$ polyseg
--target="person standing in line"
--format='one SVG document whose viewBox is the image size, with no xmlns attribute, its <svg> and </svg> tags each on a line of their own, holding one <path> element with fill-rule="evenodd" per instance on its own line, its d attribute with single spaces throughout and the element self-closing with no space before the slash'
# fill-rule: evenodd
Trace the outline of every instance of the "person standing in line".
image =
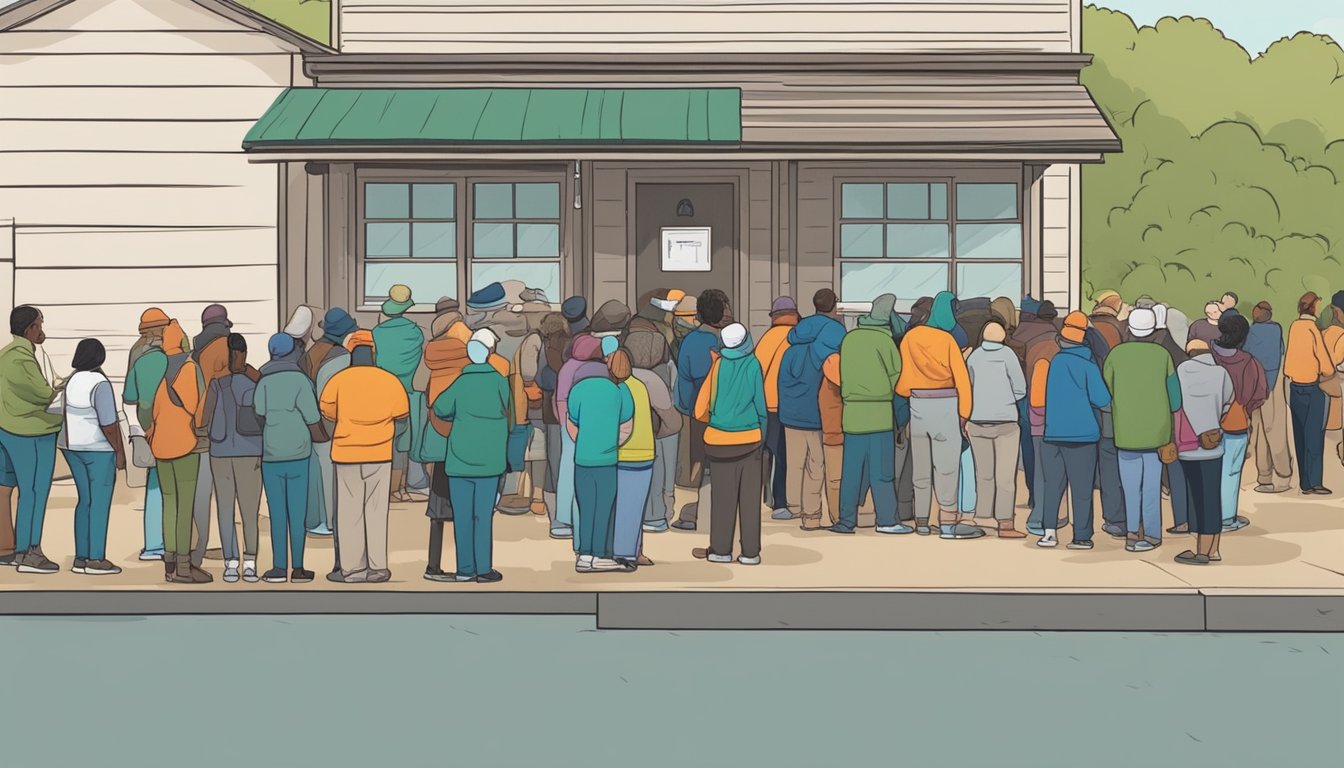
<svg viewBox="0 0 1344 768">
<path fill-rule="evenodd" d="M 1187 332 L 1187 339 L 1192 340 L 1199 340 L 1211 345 L 1219 336 L 1217 324 L 1223 313 L 1223 305 L 1218 301 L 1211 301 L 1206 303 L 1204 310 L 1206 315 L 1190 323 Z"/>
<path fill-rule="evenodd" d="M 542 394 L 541 416 L 546 438 L 546 471 L 543 489 L 543 498 L 553 537 L 556 533 L 565 534 L 557 526 L 558 503 L 557 499 L 564 438 L 562 434 L 561 421 L 557 414 L 555 401 L 559 372 L 564 365 L 566 353 L 570 343 L 569 324 L 562 313 L 548 313 L 541 321 L 542 348 L 541 357 L 536 383 Z"/>
<path fill-rule="evenodd" d="M 192 341 L 191 354 L 197 377 L 198 409 L 195 414 L 194 427 L 197 438 L 197 479 L 194 487 L 193 514 L 194 541 L 190 553 L 192 564 L 198 569 L 202 567 L 205 559 L 223 559 L 223 550 L 210 547 L 211 507 L 213 496 L 213 479 L 208 459 L 209 441 L 207 436 L 209 414 L 204 411 L 206 393 L 210 384 L 229 373 L 228 362 L 230 357 L 227 342 L 233 324 L 225 307 L 219 304 L 211 304 L 204 309 L 201 316 L 202 332 Z M 249 375 L 256 379 L 256 371 L 249 369 Z"/>
<path fill-rule="evenodd" d="M 830 529 L 834 533 L 853 534 L 858 526 L 859 508 L 865 490 L 871 490 L 876 521 L 875 531 L 882 534 L 911 534 L 915 529 L 898 522 L 893 398 L 901 372 L 901 359 L 892 334 L 891 318 L 896 302 L 894 294 L 883 294 L 873 299 L 869 313 L 859 318 L 856 327 L 844 336 L 838 356 L 843 442 L 840 467 L 827 466 L 828 482 L 833 469 L 839 475 L 840 485 L 838 520 Z"/>
<path fill-rule="evenodd" d="M 426 571 L 423 578 L 432 581 L 455 581 L 455 573 L 442 571 L 442 562 L 445 524 L 454 518 L 451 502 L 451 489 L 444 461 L 453 424 L 440 418 L 434 413 L 433 406 L 470 364 L 468 348 L 471 332 L 458 314 L 448 313 L 435 318 L 431 326 L 430 340 L 425 346 L 424 361 L 428 374 L 424 389 L 429 408 L 426 416 L 428 423 L 422 442 L 424 455 L 436 457 L 430 464 L 430 496 L 425 510 L 430 523 Z"/>
<path fill-rule="evenodd" d="M 61 414 L 47 411 L 60 390 L 47 381 L 37 360 L 36 349 L 46 341 L 42 314 L 36 307 L 21 305 L 10 313 L 11 343 L 0 351 L 0 476 L 10 476 L 19 492 L 15 525 L 15 562 L 20 573 L 49 574 L 59 572 L 59 567 L 42 553 L 41 544 L 45 514 L 54 472 L 57 437 L 62 421 Z"/>
<path fill-rule="evenodd" d="M 213 577 L 192 561 L 192 529 L 201 455 L 195 451 L 198 441 L 196 429 L 197 415 L 203 406 L 199 370 L 191 355 L 183 351 L 168 356 L 164 375 L 155 393 L 153 404 L 152 424 L 146 435 L 159 472 L 163 498 L 164 564 L 166 581 L 181 584 L 212 583 Z"/>
<path fill-rule="evenodd" d="M 1135 308 L 1128 317 L 1128 339 L 1109 353 L 1103 372 L 1103 380 L 1112 397 L 1111 404 L 1120 477 L 1124 495 L 1126 550 L 1133 552 L 1150 551 L 1162 542 L 1161 505 L 1162 448 L 1173 442 L 1173 414 L 1181 408 L 1181 390 L 1171 356 L 1156 340 L 1156 316 L 1153 309 Z M 1177 509 L 1177 494 L 1173 494 L 1173 509 Z M 1180 479 L 1173 477 L 1173 483 L 1180 484 Z"/>
<path fill-rule="evenodd" d="M 171 331 L 175 342 L 174 351 L 180 351 L 185 340 L 180 328 L 158 307 L 150 307 L 142 313 L 139 324 L 140 337 L 133 345 L 129 354 L 122 396 L 125 408 L 134 407 L 134 424 L 138 426 L 141 434 L 151 426 L 153 395 L 162 379 L 167 363 L 167 337 Z M 143 546 L 139 556 L 142 561 L 162 561 L 164 550 L 162 523 L 162 499 L 157 467 L 148 467 L 147 471 L 143 511 Z"/>
<path fill-rule="evenodd" d="M 57 442 L 70 469 L 78 494 L 74 515 L 75 558 L 71 572 L 89 575 L 116 575 L 122 570 L 106 559 L 106 540 L 117 471 L 126 468 L 126 458 L 113 387 L 101 369 L 107 355 L 101 342 L 92 338 L 79 341 L 73 357 L 73 373 L 64 386 L 63 426 Z"/>
<path fill-rule="evenodd" d="M 1057 332 L 1053 322 L 1056 312 L 1052 302 L 1039 302 L 1026 295 L 1022 301 L 1017 327 L 1013 330 L 1010 340 L 1021 359 L 1030 393 L 1031 388 L 1033 361 L 1029 355 L 1034 341 L 1043 340 L 1053 347 L 1053 340 Z M 1035 512 L 1038 487 L 1035 470 L 1036 454 L 1030 412 L 1030 396 L 1019 402 L 1019 424 L 1022 436 L 1020 445 L 1021 459 L 1027 490 L 1027 506 Z M 1047 311 L 1049 318 L 1044 320 L 1040 314 Z"/>
<path fill-rule="evenodd" d="M 269 510 L 273 565 L 262 577 L 267 583 L 284 583 L 292 559 L 292 569 L 287 578 L 293 583 L 307 583 L 313 581 L 314 573 L 304 568 L 304 553 L 310 460 L 314 438 L 319 436 L 321 419 L 312 382 L 303 373 L 294 355 L 293 337 L 282 333 L 272 336 L 268 344 L 271 360 L 263 368 L 254 395 L 255 412 L 263 424 L 262 476 Z M 290 549 L 286 558 L 286 543 Z"/>
<path fill-rule="evenodd" d="M 681 417 L 673 405 L 667 367 L 670 349 L 658 334 L 640 331 L 627 335 L 626 347 L 633 369 L 632 376 L 642 384 L 647 394 L 654 441 L 650 488 L 643 512 L 641 532 L 659 533 L 668 530 L 668 519 L 674 507 L 674 502 L 677 449 L 680 432 Z M 652 561 L 643 555 L 641 545 L 637 564 L 651 565 Z"/>
<path fill-rule="evenodd" d="M 415 400 L 415 407 L 424 407 L 420 394 L 414 391 L 414 375 L 422 357 L 425 342 L 423 332 L 417 324 L 404 315 L 415 305 L 409 286 L 398 284 L 389 288 L 389 297 L 382 305 L 381 312 L 385 319 L 372 330 L 373 340 L 378 367 L 390 373 L 399 380 L 407 394 L 408 402 Z M 424 497 L 416 499 L 406 488 L 410 446 L 410 427 L 408 422 L 396 424 L 396 434 L 390 480 L 390 500 L 403 503 L 428 500 Z"/>
<path fill-rule="evenodd" d="M 1087 316 L 1080 312 L 1072 312 L 1067 316 L 1059 338 L 1060 350 L 1050 363 L 1045 389 L 1045 429 L 1040 465 L 1045 475 L 1043 513 L 1043 521 L 1058 520 L 1066 488 L 1071 490 L 1074 533 L 1069 549 L 1090 550 L 1093 546 L 1093 488 L 1097 470 L 1097 445 L 1101 438 L 1099 410 L 1111 406 L 1111 397 L 1091 350 L 1086 344 Z M 1057 547 L 1057 528 L 1046 524 L 1038 547 Z"/>
<path fill-rule="evenodd" d="M 722 328 L 733 322 L 732 312 L 727 295 L 719 289 L 706 289 L 696 300 L 696 315 L 700 323 L 681 340 L 677 358 L 678 377 L 673 391 L 675 405 L 684 417 L 685 428 L 681 440 L 679 463 L 679 484 L 697 492 L 697 499 L 682 508 L 672 526 L 677 529 L 691 531 L 696 529 L 699 509 L 709 506 L 712 493 L 712 480 L 705 471 L 704 423 L 694 418 L 694 408 L 701 388 L 721 344 L 719 335 Z"/>
<path fill-rule="evenodd" d="M 1273 320 L 1272 305 L 1262 300 L 1251 309 L 1253 322 L 1248 333 L 1245 350 L 1259 362 L 1266 372 L 1267 398 L 1261 408 L 1252 414 L 1251 436 L 1257 473 L 1255 492 L 1269 494 L 1283 493 L 1290 488 L 1293 471 L 1293 459 L 1289 449 L 1287 386 L 1280 386 L 1280 373 L 1284 358 L 1284 338 L 1282 327 Z"/>
<path fill-rule="evenodd" d="M 827 358 L 838 352 L 845 337 L 845 330 L 836 313 L 837 297 L 833 290 L 824 287 L 813 295 L 814 314 L 800 321 L 787 335 L 788 350 L 783 353 L 778 374 L 778 417 L 785 434 L 788 480 L 786 495 L 790 503 L 791 519 L 800 519 L 803 530 L 819 530 L 822 526 L 822 509 L 826 477 L 821 416 L 819 400 L 823 375 L 822 368 Z"/>
<path fill-rule="evenodd" d="M 645 508 L 652 484 L 655 449 L 653 422 L 654 418 L 649 391 L 642 380 L 634 375 L 633 365 L 629 351 L 625 348 L 619 348 L 608 357 L 608 367 L 612 379 L 629 393 L 634 407 L 630 437 L 618 448 L 617 481 L 613 543 L 614 559 L 630 570 L 641 565 L 653 565 L 651 559 L 644 557 L 642 547 L 642 526 Z"/>
<path fill-rule="evenodd" d="M 558 373 L 554 401 L 555 411 L 558 418 L 567 418 L 569 396 L 574 386 L 584 378 L 607 375 L 601 340 L 585 332 L 574 338 L 571 345 L 570 356 Z M 579 542 L 574 537 L 574 526 L 576 522 L 577 500 L 575 481 L 575 449 L 570 431 L 566 425 L 561 446 L 560 472 L 557 481 L 557 504 L 556 519 L 551 526 L 551 538 L 570 539 L 577 553 Z"/>
<path fill-rule="evenodd" d="M 1121 297 L 1115 293 L 1108 293 L 1105 297 L 1099 298 L 1089 319 L 1092 326 L 1106 343 L 1107 349 L 1112 349 L 1123 342 L 1125 327 L 1119 320 L 1119 314 L 1123 305 Z"/>
<path fill-rule="evenodd" d="M 1227 371 L 1232 384 L 1234 399 L 1222 421 L 1224 454 L 1222 461 L 1220 490 L 1222 517 L 1222 532 L 1233 532 L 1249 525 L 1248 518 L 1237 514 L 1241 485 L 1241 479 L 1250 438 L 1251 416 L 1261 408 L 1269 396 L 1264 369 L 1254 357 L 1243 350 L 1250 326 L 1247 320 L 1238 313 L 1225 312 L 1219 324 L 1222 335 L 1212 349 L 1212 359 Z"/>
<path fill-rule="evenodd" d="M 1283 374 L 1290 382 L 1289 401 L 1295 451 L 1298 464 L 1300 494 L 1305 495 L 1330 495 L 1332 491 L 1322 486 L 1327 397 L 1320 384 L 1336 376 L 1336 364 L 1331 357 L 1316 320 L 1320 299 L 1314 292 L 1307 292 L 1298 302 L 1298 318 L 1289 327 Z"/>
<path fill-rule="evenodd" d="M 387 559 L 387 531 L 395 424 L 409 416 L 409 399 L 404 385 L 394 374 L 375 366 L 374 346 L 356 338 L 350 367 L 334 375 L 321 393 L 319 408 L 322 416 L 335 424 L 332 443 L 332 459 L 336 469 L 338 526 L 337 539 L 343 582 L 348 583 L 382 583 L 392 578 Z"/>
<path fill-rule="evenodd" d="M 823 363 L 818 398 L 821 427 L 825 503 L 831 528 L 841 521 L 841 490 L 845 440 L 843 422 L 844 405 L 841 386 L 841 357 L 838 352 L 830 355 Z M 871 503 L 864 503 L 871 496 L 866 477 L 859 492 L 861 501 L 858 513 L 858 527 L 874 527 L 874 515 Z"/>
<path fill-rule="evenodd" d="M 926 528 L 935 496 L 937 500 L 940 538 L 952 540 L 965 540 L 983 537 L 984 530 L 961 522 L 958 507 L 958 485 L 964 424 L 969 419 L 973 405 L 970 380 L 964 357 L 952 332 L 955 322 L 951 292 L 943 291 L 934 298 L 927 322 L 905 332 L 900 347 L 901 373 L 896 392 L 910 400 L 911 421 L 910 432 L 917 529 Z"/>
<path fill-rule="evenodd" d="M 566 400 L 567 428 L 574 444 L 575 488 L 579 517 L 575 540 L 578 545 L 576 571 L 580 573 L 611 571 L 631 572 L 633 565 L 614 560 L 613 543 L 615 506 L 618 487 L 619 447 L 628 441 L 633 433 L 634 401 L 628 387 L 615 383 L 609 375 L 593 375 L 576 382 Z"/>
<path fill-rule="evenodd" d="M 710 510 L 710 546 L 693 550 L 693 557 L 716 563 L 732 563 L 734 531 L 740 526 L 738 564 L 753 566 L 761 563 L 761 446 L 768 419 L 764 396 L 764 376 L 759 362 L 753 354 L 753 343 L 748 330 L 739 323 L 732 323 L 722 330 L 723 347 L 697 397 L 695 417 L 706 424 L 704 433 L 707 459 L 712 463 L 711 473 L 715 479 Z"/>
<path fill-rule="evenodd" d="M 358 328 L 357 322 L 343 309 L 331 308 L 317 325 L 323 334 L 306 351 L 301 361 L 302 368 L 313 382 L 315 392 L 320 392 L 333 375 L 349 366 L 349 354 L 343 343 L 346 337 Z M 309 513 L 305 516 L 309 534 L 320 536 L 334 536 L 334 469 L 330 458 L 331 442 L 314 443 L 312 469 L 317 479 L 310 487 L 318 492 L 309 498 Z M 334 425 L 324 420 L 324 430 L 330 435 Z"/>
<path fill-rule="evenodd" d="M 226 563 L 223 580 L 232 584 L 240 579 L 240 554 L 238 550 L 234 512 L 235 505 L 242 520 L 243 546 L 241 557 L 241 579 L 254 584 L 259 578 L 256 562 L 259 534 L 259 512 L 262 493 L 263 426 L 256 417 L 254 398 L 256 385 L 247 374 L 247 340 L 240 334 L 232 334 L 227 338 L 230 351 L 230 374 L 211 383 L 207 391 L 206 411 L 211 414 L 209 431 L 210 447 L 209 457 L 218 509 L 221 544 Z"/>
<path fill-rule="evenodd" d="M 1344 361 L 1344 291 L 1338 291 L 1332 297 L 1330 306 L 1326 308 L 1321 321 L 1325 323 L 1322 334 L 1327 353 L 1336 364 L 1336 371 Z M 1340 442 L 1338 433 L 1344 426 L 1344 407 L 1340 407 L 1344 399 L 1339 388 L 1336 387 L 1327 392 L 1327 415 L 1325 429 L 1327 435 L 1336 434 L 1329 440 L 1336 446 L 1338 457 L 1344 462 L 1344 442 Z"/>
<path fill-rule="evenodd" d="M 450 425 L 444 462 L 452 505 L 456 559 L 454 579 L 459 582 L 496 583 L 504 578 L 493 566 L 493 515 L 506 467 L 508 444 L 511 426 L 511 398 L 507 379 L 488 363 L 489 347 L 473 338 L 465 345 L 470 362 L 444 391 L 436 397 L 432 406 L 435 417 Z"/>
<path fill-rule="evenodd" d="M 793 517 L 788 504 L 788 475 L 787 450 L 783 427 L 778 418 L 779 398 L 779 371 L 782 360 L 789 347 L 788 336 L 801 320 L 795 300 L 787 295 L 775 299 L 770 310 L 771 326 L 762 336 L 756 347 L 755 353 L 764 373 L 766 404 L 769 418 L 764 445 L 766 455 L 765 488 L 766 503 L 771 507 L 773 519 L 787 520 Z"/>
<path fill-rule="evenodd" d="M 1228 372 L 1214 361 L 1209 345 L 1194 337 L 1186 346 L 1191 358 L 1177 369 L 1181 390 L 1182 413 L 1189 426 L 1189 434 L 1177 436 L 1179 459 L 1187 491 L 1190 529 L 1197 535 L 1196 549 L 1183 551 L 1175 557 L 1175 562 L 1191 565 L 1208 565 L 1219 548 L 1219 541 L 1222 530 L 1222 507 L 1220 496 L 1225 436 L 1221 426 L 1234 400 L 1234 387 Z"/>
<path fill-rule="evenodd" d="M 985 324 L 981 333 L 982 343 L 966 360 L 972 387 L 973 407 L 967 430 L 974 458 L 977 506 L 975 512 L 977 518 L 995 520 L 1000 539 L 1022 539 L 1027 535 L 1015 529 L 1016 473 L 1020 441 L 1017 404 L 1027 396 L 1025 375 L 1017 356 L 1006 346 L 1007 332 L 997 321 Z"/>
</svg>

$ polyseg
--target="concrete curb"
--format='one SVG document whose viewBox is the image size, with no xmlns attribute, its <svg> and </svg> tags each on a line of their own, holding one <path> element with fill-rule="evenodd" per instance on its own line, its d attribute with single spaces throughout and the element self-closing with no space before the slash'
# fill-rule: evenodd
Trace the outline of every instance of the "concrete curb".
<svg viewBox="0 0 1344 768">
<path fill-rule="evenodd" d="M 590 615 L 599 629 L 712 630 L 931 630 L 964 631 L 1009 630 L 1168 632 L 1344 632 L 1344 593 L 1332 590 L 1270 593 L 1182 590 L 1136 593 L 1114 592 L 1034 592 L 876 591 L 848 592 L 785 591 L 569 592 L 453 592 L 323 591 L 234 593 L 142 591 L 0 591 L 0 615 L 54 616 L 111 615 L 120 616 L 269 614 L 274 615 L 445 614 Z"/>
</svg>

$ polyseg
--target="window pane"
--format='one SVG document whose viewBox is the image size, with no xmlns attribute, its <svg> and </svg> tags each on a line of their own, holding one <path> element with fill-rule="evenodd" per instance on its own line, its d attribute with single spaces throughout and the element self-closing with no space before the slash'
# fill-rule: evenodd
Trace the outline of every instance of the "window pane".
<svg viewBox="0 0 1344 768">
<path fill-rule="evenodd" d="M 957 215 L 959 220 L 1017 219 L 1017 186 L 1013 184 L 957 184 Z"/>
<path fill-rule="evenodd" d="M 482 219 L 505 219 L 513 217 L 513 184 L 476 184 L 474 188 L 475 194 L 475 218 Z"/>
<path fill-rule="evenodd" d="M 840 228 L 840 257 L 845 258 L 880 258 L 882 254 L 882 224 L 843 224 Z"/>
<path fill-rule="evenodd" d="M 930 219 L 930 189 L 928 184 L 913 184 L 904 183 L 887 185 L 887 217 L 893 219 Z"/>
<path fill-rule="evenodd" d="M 522 281 L 527 287 L 542 290 L 548 299 L 553 300 L 560 296 L 560 268 L 558 263 L 478 262 L 473 262 L 471 266 L 471 283 L 473 291 L 497 281 L 514 280 Z"/>
<path fill-rule="evenodd" d="M 992 299 L 1002 296 L 1013 298 L 1015 303 L 1022 294 L 1022 265 L 1018 263 L 980 264 L 966 264 L 958 263 L 956 293 L 963 297 L 987 297 Z"/>
<path fill-rule="evenodd" d="M 393 223 L 366 223 L 365 254 L 367 258 L 403 258 L 409 256 L 410 232 L 411 224 L 403 222 Z"/>
<path fill-rule="evenodd" d="M 413 209 L 415 218 L 446 219 L 455 219 L 455 184 L 415 184 L 413 190 Z"/>
<path fill-rule="evenodd" d="M 376 302 L 384 300 L 391 286 L 397 284 L 410 285 L 421 302 L 431 304 L 441 297 L 455 298 L 456 294 L 457 275 L 455 263 L 431 263 L 406 261 L 402 262 L 365 262 L 365 301 Z"/>
<path fill-rule="evenodd" d="M 933 295 L 948 288 L 948 264 L 852 263 L 841 263 L 840 298 L 846 302 L 867 302 L 884 293 L 891 293 L 898 297 L 897 310 L 907 311 L 919 297 Z"/>
<path fill-rule="evenodd" d="M 478 222 L 473 225 L 474 236 L 472 258 L 512 258 L 514 254 L 513 229 L 515 225 L 506 223 L 484 223 Z"/>
<path fill-rule="evenodd" d="M 948 185 L 945 183 L 935 183 L 930 185 L 930 201 L 931 205 L 930 218 L 937 220 L 946 220 L 948 217 L 947 209 L 948 203 Z"/>
<path fill-rule="evenodd" d="M 516 185 L 516 218 L 559 218 L 560 197 L 559 184 L 551 183 L 530 183 Z"/>
<path fill-rule="evenodd" d="M 517 225 L 517 256 L 521 258 L 555 258 L 559 256 L 559 224 L 537 224 L 521 223 Z"/>
<path fill-rule="evenodd" d="M 437 223 L 417 222 L 413 225 L 413 247 L 412 256 L 420 258 L 453 259 L 456 255 L 456 223 Z"/>
<path fill-rule="evenodd" d="M 380 184 L 371 183 L 364 186 L 365 196 L 365 217 L 373 219 L 380 218 L 409 218 L 409 185 L 403 184 Z"/>
<path fill-rule="evenodd" d="M 958 258 L 973 259 L 1001 259 L 1022 260 L 1022 229 L 1019 223 L 1009 224 L 957 224 L 957 250 Z"/>
<path fill-rule="evenodd" d="M 944 224 L 887 224 L 887 233 L 886 256 L 894 258 L 940 258 L 944 259 L 949 257 L 949 239 L 948 226 Z"/>
<path fill-rule="evenodd" d="M 842 218 L 861 218 L 880 219 L 883 215 L 883 184 L 842 184 Z"/>
</svg>

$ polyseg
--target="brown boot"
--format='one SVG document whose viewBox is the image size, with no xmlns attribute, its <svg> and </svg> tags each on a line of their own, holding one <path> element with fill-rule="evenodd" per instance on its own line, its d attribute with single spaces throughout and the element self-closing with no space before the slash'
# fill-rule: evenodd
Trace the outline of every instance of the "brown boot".
<svg viewBox="0 0 1344 768">
<path fill-rule="evenodd" d="M 163 559 L 165 577 L 165 581 L 169 583 L 173 583 L 176 572 L 177 564 L 176 554 L 165 552 Z"/>
<path fill-rule="evenodd" d="M 998 530 L 997 534 L 999 539 L 1022 539 L 1026 538 L 1027 534 L 1015 529 L 1013 520 L 1003 520 L 998 522 Z"/>
<path fill-rule="evenodd" d="M 192 584 L 191 575 L 190 555 L 176 555 L 174 558 L 175 562 L 175 566 L 171 581 L 176 584 Z"/>
</svg>

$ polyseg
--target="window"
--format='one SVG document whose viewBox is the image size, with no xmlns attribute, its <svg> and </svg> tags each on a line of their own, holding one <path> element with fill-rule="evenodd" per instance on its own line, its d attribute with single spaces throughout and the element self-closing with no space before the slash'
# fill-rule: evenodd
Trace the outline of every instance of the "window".
<svg viewBox="0 0 1344 768">
<path fill-rule="evenodd" d="M 542 290 L 548 299 L 554 301 L 560 292 L 560 185 L 556 183 L 495 183 L 478 182 L 473 185 L 474 194 L 471 245 L 470 287 L 472 291 L 496 281 L 520 280 L 529 287 Z"/>
<path fill-rule="evenodd" d="M 841 301 L 866 302 L 885 292 L 897 295 L 899 309 L 908 309 L 917 298 L 950 288 L 965 296 L 1019 296 L 1022 287 L 1023 265 L 1022 229 L 1018 185 L 1013 183 L 966 183 L 949 181 L 857 182 L 840 184 L 840 219 L 838 230 Z"/>
<path fill-rule="evenodd" d="M 391 285 L 408 284 L 422 300 L 428 296 L 431 303 L 441 297 L 456 297 L 457 267 L 456 185 L 451 183 L 366 183 L 364 187 L 364 264 L 363 301 L 367 304 L 377 304 L 387 297 Z"/>
</svg>

